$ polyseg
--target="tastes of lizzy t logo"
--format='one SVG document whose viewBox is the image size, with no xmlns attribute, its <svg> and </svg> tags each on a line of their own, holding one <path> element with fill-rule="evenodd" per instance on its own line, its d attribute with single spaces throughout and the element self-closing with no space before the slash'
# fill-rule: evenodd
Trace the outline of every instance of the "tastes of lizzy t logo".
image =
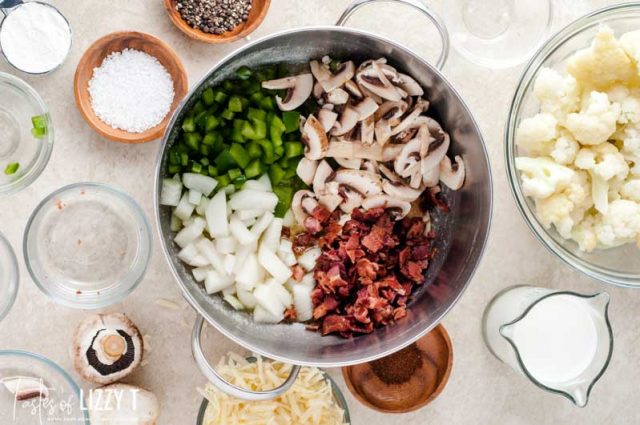
<svg viewBox="0 0 640 425">
<path fill-rule="evenodd" d="M 18 422 L 22 423 L 27 418 L 35 418 L 34 424 L 43 425 L 53 423 L 85 423 L 90 410 L 96 417 L 112 416 L 114 412 L 136 411 L 138 402 L 137 398 L 138 388 L 101 388 L 85 392 L 81 390 L 79 397 L 72 393 L 65 394 L 64 388 L 60 389 L 49 387 L 39 378 L 17 376 L 0 379 L 0 405 L 2 405 L 2 400 L 7 394 L 2 394 L 6 388 L 13 398 L 13 405 L 11 411 L 0 411 L 0 423 L 4 425 Z"/>
</svg>

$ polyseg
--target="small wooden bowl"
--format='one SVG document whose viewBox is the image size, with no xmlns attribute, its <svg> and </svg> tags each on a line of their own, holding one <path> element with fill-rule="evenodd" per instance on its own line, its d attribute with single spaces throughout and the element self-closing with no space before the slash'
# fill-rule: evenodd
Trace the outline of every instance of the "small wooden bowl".
<svg viewBox="0 0 640 425">
<path fill-rule="evenodd" d="M 207 43 L 216 44 L 233 42 L 250 34 L 263 22 L 269 8 L 271 0 L 252 0 L 252 6 L 247 21 L 240 24 L 231 31 L 226 32 L 220 35 L 206 33 L 198 29 L 194 29 L 188 24 L 184 20 L 176 9 L 177 0 L 164 0 L 164 4 L 168 14 L 173 23 L 184 33 L 191 38 Z"/>
<path fill-rule="evenodd" d="M 111 140 L 130 144 L 147 142 L 161 137 L 173 113 L 188 91 L 188 79 L 186 71 L 179 58 L 170 46 L 161 40 L 146 33 L 125 31 L 109 34 L 99 39 L 90 46 L 84 54 L 78 64 L 74 79 L 74 93 L 77 107 L 88 124 L 101 135 Z M 156 58 L 164 66 L 171 76 L 174 84 L 174 99 L 169 111 L 161 123 L 141 133 L 133 133 L 113 128 L 99 119 L 93 110 L 88 89 L 88 84 L 92 77 L 94 68 L 99 67 L 107 55 L 120 51 L 129 48 L 144 52 Z"/>
<path fill-rule="evenodd" d="M 423 359 L 422 365 L 407 382 L 399 384 L 386 384 L 377 377 L 371 368 L 370 363 L 366 363 L 342 368 L 343 377 L 349 389 L 358 401 L 370 408 L 385 413 L 404 413 L 416 410 L 423 407 L 435 399 L 442 392 L 448 381 L 453 366 L 453 351 L 451 341 L 447 332 L 442 325 L 439 325 L 415 343 Z"/>
</svg>

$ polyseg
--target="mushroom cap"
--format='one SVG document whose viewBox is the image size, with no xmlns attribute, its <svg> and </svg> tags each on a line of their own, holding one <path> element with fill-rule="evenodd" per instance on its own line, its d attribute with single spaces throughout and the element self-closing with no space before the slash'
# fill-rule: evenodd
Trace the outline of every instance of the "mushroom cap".
<svg viewBox="0 0 640 425">
<path fill-rule="evenodd" d="M 363 100 L 356 104 L 352 105 L 352 107 L 357 113 L 358 111 L 360 121 L 364 120 L 368 118 L 373 115 L 377 111 L 379 107 L 373 98 L 365 96 Z"/>
<path fill-rule="evenodd" d="M 329 132 L 333 127 L 336 122 L 338 117 L 337 113 L 325 108 L 321 108 L 318 112 L 318 118 L 321 123 L 323 128 L 325 132 Z M 330 105 L 332 104 L 327 104 Z"/>
<path fill-rule="evenodd" d="M 399 155 L 396 158 L 394 162 L 394 169 L 397 174 L 403 177 L 407 177 L 411 175 L 413 171 L 415 171 L 416 164 L 420 164 L 422 158 L 421 153 L 421 149 L 422 143 L 420 139 L 414 138 L 404 145 L 403 145 Z"/>
<path fill-rule="evenodd" d="M 341 114 L 337 125 L 331 132 L 332 135 L 337 136 L 345 135 L 355 127 L 359 120 L 360 116 L 358 112 L 347 105 L 344 109 Z"/>
<path fill-rule="evenodd" d="M 369 115 L 365 120 L 361 121 L 360 130 L 360 139 L 363 144 L 368 145 L 372 144 L 374 141 L 374 134 L 375 124 L 374 120 L 373 115 Z"/>
<path fill-rule="evenodd" d="M 99 388 L 93 390 L 93 396 L 88 406 L 89 410 L 90 420 L 92 425 L 112 425 L 116 424 L 139 425 L 155 425 L 160 415 L 160 404 L 155 394 L 146 390 L 132 385 L 122 384 L 114 384 Z"/>
<path fill-rule="evenodd" d="M 143 355 L 143 341 L 139 330 L 136 326 L 125 314 L 119 313 L 93 315 L 82 321 L 76 330 L 71 347 L 71 356 L 75 370 L 86 380 L 103 385 L 115 382 L 127 376 L 140 365 Z"/>
<path fill-rule="evenodd" d="M 342 63 L 335 74 L 332 74 L 326 65 L 322 65 L 316 61 L 311 61 L 310 64 L 311 71 L 314 76 L 322 86 L 325 92 L 330 92 L 340 87 L 353 78 L 355 71 L 355 66 L 353 62 L 349 61 Z"/>
<path fill-rule="evenodd" d="M 402 92 L 389 81 L 384 71 L 376 61 L 372 61 L 370 67 L 366 67 L 356 75 L 356 79 L 359 85 L 364 88 L 384 99 L 395 101 L 400 101 L 403 97 Z"/>
<path fill-rule="evenodd" d="M 360 169 L 362 164 L 362 159 L 358 158 L 345 158 L 335 157 L 334 159 L 338 165 L 339 165 L 344 168 L 353 169 Z"/>
<path fill-rule="evenodd" d="M 297 191 L 294 195 L 292 199 L 291 206 L 292 212 L 297 223 L 302 225 L 308 214 L 303 207 L 303 201 L 307 198 L 315 199 L 315 194 L 309 190 L 303 189 Z"/>
<path fill-rule="evenodd" d="M 369 196 L 379 194 L 382 192 L 382 185 L 379 175 L 363 170 L 342 169 L 337 171 L 334 180 L 343 186 L 347 186 L 364 195 L 365 196 Z"/>
<path fill-rule="evenodd" d="M 319 120 L 312 115 L 310 115 L 306 120 L 302 130 L 302 140 L 305 145 L 305 157 L 311 160 L 318 160 L 325 156 L 329 144 L 327 136 L 322 125 Z"/>
<path fill-rule="evenodd" d="M 421 96 L 425 93 L 423 89 L 411 76 L 402 73 L 398 73 L 399 82 L 398 85 L 401 88 L 410 96 Z"/>
<path fill-rule="evenodd" d="M 383 207 L 390 211 L 391 216 L 396 220 L 398 220 L 406 216 L 409 212 L 411 208 L 410 202 L 404 201 L 385 194 L 379 194 L 364 199 L 361 206 L 366 210 L 379 207 Z"/>
<path fill-rule="evenodd" d="M 383 180 L 382 185 L 383 191 L 388 195 L 393 198 L 409 202 L 415 201 L 422 193 L 422 189 L 415 189 L 402 183 L 389 181 L 390 180 Z"/>
<path fill-rule="evenodd" d="M 349 94 L 344 90 L 340 88 L 337 88 L 325 94 L 325 98 L 328 103 L 335 105 L 341 105 L 346 104 L 349 100 Z"/>
<path fill-rule="evenodd" d="M 325 188 L 327 180 L 329 180 L 333 173 L 333 169 L 326 160 L 322 160 L 318 165 L 316 172 L 313 179 L 313 190 L 317 196 L 326 193 L 326 188 Z"/>
<path fill-rule="evenodd" d="M 356 208 L 360 207 L 365 197 L 360 193 L 348 187 L 341 187 L 340 191 L 340 195 L 343 199 L 343 201 L 340 205 L 341 210 L 346 213 L 349 214 Z"/>
</svg>

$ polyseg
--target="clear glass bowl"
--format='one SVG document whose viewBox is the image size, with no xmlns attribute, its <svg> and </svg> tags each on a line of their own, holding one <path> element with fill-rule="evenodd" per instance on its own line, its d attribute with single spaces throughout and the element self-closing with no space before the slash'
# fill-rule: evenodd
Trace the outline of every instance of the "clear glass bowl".
<svg viewBox="0 0 640 425">
<path fill-rule="evenodd" d="M 46 105 L 40 96 L 32 87 L 22 80 L 9 74 L 0 72 L 0 195 L 13 193 L 25 188 L 37 179 L 47 165 L 52 150 L 54 137 L 53 124 Z M 45 135 L 41 138 L 34 137 L 31 131 L 33 127 L 32 120 L 33 116 L 42 116 L 46 124 L 47 130 Z M 15 174 L 6 175 L 4 171 L 7 164 L 19 162 L 19 167 Z"/>
<path fill-rule="evenodd" d="M 350 424 L 351 420 L 348 405 L 346 400 L 340 389 L 332 378 L 326 372 L 322 371 L 323 375 L 330 384 L 332 389 L 334 398 L 337 404 L 344 412 L 344 423 Z M 204 398 L 200 406 L 197 418 L 196 425 L 204 425 L 205 414 L 209 404 L 208 400 Z"/>
<path fill-rule="evenodd" d="M 17 295 L 19 282 L 19 274 L 17 262 L 15 254 L 11 246 L 4 236 L 0 232 L 0 321 L 7 315 L 14 303 Z"/>
<path fill-rule="evenodd" d="M 61 304 L 76 308 L 90 309 L 101 308 L 119 301 L 133 291 L 145 274 L 151 254 L 151 231 L 144 212 L 128 194 L 106 185 L 95 183 L 79 183 L 64 187 L 47 196 L 36 208 L 29 219 L 24 234 L 23 247 L 25 262 L 33 280 L 42 291 Z"/>
<path fill-rule="evenodd" d="M 81 389 L 68 373 L 55 363 L 40 355 L 24 351 L 14 350 L 0 350 L 0 379 L 10 377 L 19 377 L 34 378 L 47 388 L 48 395 L 41 403 L 39 397 L 24 401 L 16 401 L 16 397 L 6 389 L 4 385 L 0 383 L 0 423 L 5 424 L 25 425 L 38 424 L 53 424 L 68 423 L 89 425 L 89 420 L 87 412 L 83 407 Z"/>
<path fill-rule="evenodd" d="M 640 29 L 640 2 L 615 5 L 600 9 L 578 19 L 561 30 L 546 42 L 527 65 L 519 83 L 513 99 L 505 132 L 505 150 L 508 178 L 518 206 L 527 223 L 541 242 L 561 259 L 576 269 L 591 277 L 611 284 L 628 287 L 640 287 L 640 252 L 634 243 L 606 250 L 596 250 L 590 253 L 581 252 L 575 242 L 562 239 L 553 228 L 547 230 L 536 217 L 534 202 L 523 195 L 520 174 L 515 167 L 515 158 L 519 153 L 515 141 L 516 130 L 522 118 L 531 116 L 538 112 L 539 106 L 533 95 L 533 84 L 541 68 L 546 67 L 562 70 L 567 59 L 577 50 L 587 47 L 591 42 L 601 24 L 605 24 L 614 30 L 617 37 L 626 32 Z"/>
</svg>

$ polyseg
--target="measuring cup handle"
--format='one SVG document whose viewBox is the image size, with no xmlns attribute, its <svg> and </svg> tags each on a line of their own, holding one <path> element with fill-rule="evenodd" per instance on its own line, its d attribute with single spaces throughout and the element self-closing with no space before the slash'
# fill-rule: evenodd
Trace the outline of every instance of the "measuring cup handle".
<svg viewBox="0 0 640 425">
<path fill-rule="evenodd" d="M 201 335 L 204 324 L 204 317 L 198 316 L 195 323 L 192 334 L 192 350 L 194 358 L 198 366 L 207 379 L 217 388 L 221 391 L 231 396 L 241 399 L 251 401 L 259 401 L 270 400 L 279 396 L 288 391 L 295 381 L 300 370 L 300 366 L 293 365 L 290 374 L 284 382 L 279 386 L 273 389 L 264 391 L 251 391 L 234 385 L 225 380 L 208 362 L 202 350 Z"/>
<path fill-rule="evenodd" d="M 338 26 L 344 26 L 346 22 L 352 14 L 362 7 L 370 3 L 395 3 L 408 5 L 416 9 L 426 16 L 434 25 L 438 31 L 441 39 L 442 47 L 440 54 L 436 63 L 436 67 L 441 70 L 444 66 L 448 57 L 450 48 L 449 34 L 445 24 L 438 14 L 437 14 L 420 0 L 354 0 L 341 15 L 336 24 Z"/>
<path fill-rule="evenodd" d="M 21 0 L 0 0 L 0 10 L 4 15 L 8 15 L 11 9 L 23 3 L 23 1 Z"/>
</svg>

